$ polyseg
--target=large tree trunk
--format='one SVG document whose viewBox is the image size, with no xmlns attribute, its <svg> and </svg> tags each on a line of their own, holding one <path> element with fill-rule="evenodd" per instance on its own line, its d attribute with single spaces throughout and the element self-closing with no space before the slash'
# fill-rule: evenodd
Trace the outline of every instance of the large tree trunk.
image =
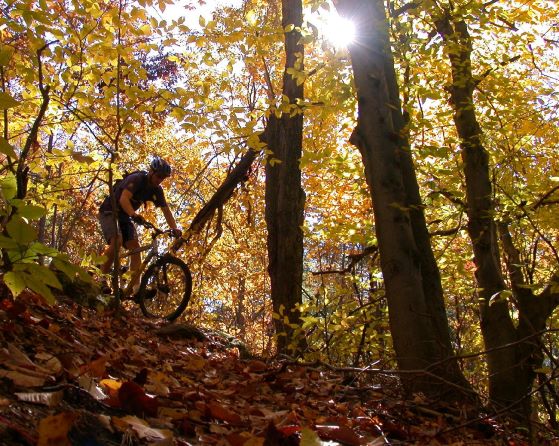
<svg viewBox="0 0 559 446">
<path fill-rule="evenodd" d="M 274 312 L 280 316 L 274 318 L 278 343 L 278 352 L 288 352 L 295 326 L 299 325 L 300 315 L 297 305 L 302 302 L 303 238 L 302 230 L 305 195 L 301 187 L 301 173 L 299 163 L 302 153 L 302 138 L 303 114 L 296 101 L 304 99 L 303 84 L 298 85 L 295 78 L 286 71 L 290 69 L 303 70 L 303 46 L 300 42 L 301 35 L 299 30 L 302 24 L 302 0 L 282 0 L 282 25 L 285 30 L 288 25 L 296 26 L 293 30 L 285 33 L 286 64 L 283 79 L 283 95 L 288 98 L 291 109 L 290 112 L 283 112 L 279 118 L 272 112 L 263 137 L 272 153 L 266 165 L 266 175 L 265 214 L 268 231 L 268 250 L 269 264 L 268 269 L 271 281 L 271 293 Z"/>
<path fill-rule="evenodd" d="M 524 287 L 523 277 L 519 267 L 520 259 L 509 233 L 507 223 L 500 224 L 501 238 L 515 302 L 519 313 L 519 319 L 516 327 L 509 310 L 509 302 L 502 293 L 507 288 L 502 274 L 496 222 L 493 217 L 495 208 L 492 198 L 492 188 L 489 172 L 489 155 L 482 142 L 483 132 L 477 120 L 473 97 L 475 82 L 472 74 L 471 61 L 472 43 L 466 24 L 462 19 L 454 20 L 449 11 L 435 20 L 437 30 L 443 39 L 452 70 L 452 84 L 449 88 L 455 124 L 460 140 L 465 177 L 468 221 L 468 233 L 473 247 L 480 301 L 481 329 L 488 355 L 489 387 L 491 401 L 499 406 L 519 410 L 519 415 L 528 420 L 531 412 L 529 395 L 535 379 L 534 368 L 540 365 L 542 360 L 539 336 L 534 335 L 545 328 L 545 322 L 557 304 L 557 297 L 549 287 L 539 296 L 535 296 L 531 290 Z"/>
<path fill-rule="evenodd" d="M 445 313 L 439 274 L 430 245 L 408 142 L 403 138 L 404 124 L 384 8 L 382 0 L 339 0 L 336 5 L 341 15 L 352 20 L 356 26 L 356 42 L 349 46 L 358 98 L 358 123 L 351 140 L 359 149 L 363 158 L 367 182 L 371 192 L 382 270 L 387 294 L 392 337 L 399 367 L 403 370 L 426 370 L 431 372 L 403 379 L 408 392 L 421 391 L 432 397 L 445 397 L 458 400 L 471 396 L 471 388 L 460 371 L 457 362 L 452 356 L 448 324 Z"/>
</svg>

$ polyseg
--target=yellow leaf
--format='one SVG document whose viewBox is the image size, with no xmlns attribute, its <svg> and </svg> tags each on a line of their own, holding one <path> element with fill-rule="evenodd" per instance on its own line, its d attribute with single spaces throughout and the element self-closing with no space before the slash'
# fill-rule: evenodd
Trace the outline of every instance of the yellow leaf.
<svg viewBox="0 0 559 446">
<path fill-rule="evenodd" d="M 319 437 L 315 432 L 308 428 L 304 428 L 301 430 L 301 434 L 300 445 L 303 446 L 320 446 L 321 442 Z"/>
<path fill-rule="evenodd" d="M 12 97 L 12 96 L 7 93 L 3 92 L 0 92 L 0 109 L 8 109 L 16 106 L 20 103 Z"/>
<path fill-rule="evenodd" d="M 257 18 L 254 10 L 249 10 L 246 15 L 245 17 L 247 22 L 250 26 L 255 26 L 257 22 Z"/>
<path fill-rule="evenodd" d="M 68 438 L 68 434 L 71 429 L 73 424 L 77 417 L 73 412 L 64 412 L 57 415 L 45 417 L 40 421 L 38 430 L 39 436 L 37 446 L 51 446 L 55 445 L 60 446 L 70 446 L 71 444 Z"/>
</svg>

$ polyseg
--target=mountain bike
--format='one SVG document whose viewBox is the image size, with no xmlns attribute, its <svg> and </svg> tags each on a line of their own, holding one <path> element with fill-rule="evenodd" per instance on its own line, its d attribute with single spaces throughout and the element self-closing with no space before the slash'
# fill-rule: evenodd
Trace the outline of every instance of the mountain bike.
<svg viewBox="0 0 559 446">
<path fill-rule="evenodd" d="M 164 231 L 145 221 L 142 225 L 151 231 L 151 243 L 127 253 L 123 258 L 127 257 L 136 252 L 147 252 L 138 270 L 134 271 L 130 280 L 122 292 L 121 300 L 130 299 L 138 303 L 143 313 L 147 317 L 166 319 L 172 321 L 179 317 L 186 309 L 192 293 L 192 278 L 190 270 L 186 263 L 174 255 L 185 240 L 179 238 L 165 247 L 161 246 L 159 237 L 164 235 L 171 236 L 171 230 Z M 132 284 L 137 282 L 137 278 L 141 276 L 139 291 L 134 295 Z"/>
</svg>

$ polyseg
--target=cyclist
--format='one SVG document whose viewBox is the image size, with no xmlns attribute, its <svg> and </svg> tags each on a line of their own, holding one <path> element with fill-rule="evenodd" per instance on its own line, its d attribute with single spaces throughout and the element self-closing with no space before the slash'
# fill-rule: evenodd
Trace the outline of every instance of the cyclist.
<svg viewBox="0 0 559 446">
<path fill-rule="evenodd" d="M 137 211 L 142 205 L 149 201 L 153 202 L 155 206 L 160 208 L 174 236 L 181 237 L 182 231 L 177 226 L 175 219 L 167 204 L 161 183 L 171 175 L 171 166 L 163 159 L 157 156 L 151 161 L 149 172 L 141 171 L 135 172 L 122 179 L 115 187 L 114 193 L 117 205 L 117 223 L 116 233 L 113 220 L 113 209 L 108 195 L 99 207 L 99 220 L 102 231 L 107 244 L 103 254 L 108 259 L 101 265 L 101 272 L 106 273 L 111 271 L 114 260 L 115 244 L 118 250 L 122 244 L 128 250 L 133 250 L 139 248 L 138 238 L 136 228 L 133 222 L 140 224 L 146 221 Z M 141 255 L 138 251 L 130 255 L 130 271 L 136 271 L 141 265 Z M 139 281 L 132 285 L 135 294 L 139 286 Z M 102 292 L 110 292 L 105 283 Z"/>
</svg>

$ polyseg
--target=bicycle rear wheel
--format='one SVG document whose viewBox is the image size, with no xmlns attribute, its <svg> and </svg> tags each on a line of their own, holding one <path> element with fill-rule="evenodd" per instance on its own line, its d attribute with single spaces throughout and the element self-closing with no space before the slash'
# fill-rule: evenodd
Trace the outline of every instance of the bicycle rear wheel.
<svg viewBox="0 0 559 446">
<path fill-rule="evenodd" d="M 185 262 L 178 258 L 168 255 L 162 257 L 149 266 L 145 273 L 142 277 L 137 297 L 139 303 L 142 311 L 145 316 L 166 319 L 170 321 L 174 320 L 180 316 L 187 307 L 192 291 L 192 279 L 190 271 Z"/>
</svg>

